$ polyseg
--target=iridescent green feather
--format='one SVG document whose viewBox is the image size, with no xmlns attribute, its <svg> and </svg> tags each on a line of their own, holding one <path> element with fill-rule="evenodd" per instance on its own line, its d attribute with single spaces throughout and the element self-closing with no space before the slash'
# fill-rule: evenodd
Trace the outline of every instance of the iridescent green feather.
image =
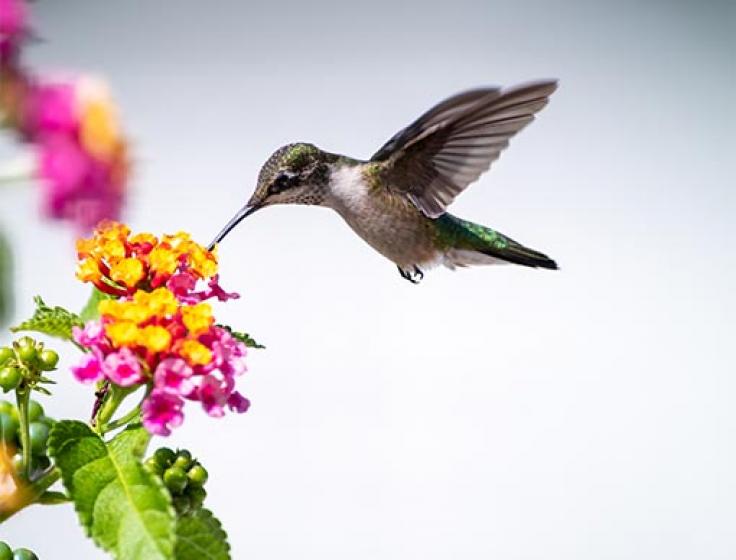
<svg viewBox="0 0 736 560">
<path fill-rule="evenodd" d="M 455 249 L 475 251 L 495 258 L 527 266 L 557 269 L 556 263 L 544 254 L 524 246 L 510 238 L 492 229 L 454 216 L 446 213 L 434 220 L 438 244 L 443 250 Z"/>
</svg>

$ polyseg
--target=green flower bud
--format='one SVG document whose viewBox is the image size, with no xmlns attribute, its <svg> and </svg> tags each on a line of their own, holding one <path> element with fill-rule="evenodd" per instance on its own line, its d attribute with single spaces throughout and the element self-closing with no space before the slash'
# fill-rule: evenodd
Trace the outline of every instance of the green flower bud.
<svg viewBox="0 0 736 560">
<path fill-rule="evenodd" d="M 14 357 L 14 352 L 11 348 L 7 347 L 0 347 L 0 366 L 4 365 L 7 361 Z"/>
<path fill-rule="evenodd" d="M 186 472 L 183 469 L 173 466 L 165 470 L 163 477 L 163 480 L 165 484 L 173 494 L 180 494 L 186 488 L 188 481 Z"/>
<path fill-rule="evenodd" d="M 31 422 L 29 428 L 31 447 L 32 454 L 38 456 L 44 455 L 46 451 L 46 447 L 49 435 L 49 428 L 45 423 L 37 422 Z"/>
<path fill-rule="evenodd" d="M 6 400 L 0 400 L 0 413 L 5 413 L 17 417 L 17 411 L 14 405 L 10 402 Z"/>
<path fill-rule="evenodd" d="M 36 421 L 41 418 L 44 414 L 44 410 L 42 406 L 38 402 L 34 400 L 30 400 L 28 409 L 29 421 L 32 422 Z"/>
<path fill-rule="evenodd" d="M 5 413 L 0 413 L 0 441 L 8 443 L 13 443 L 16 437 L 19 427 L 19 421 L 15 416 Z"/>
<path fill-rule="evenodd" d="M 39 356 L 40 365 L 42 370 L 49 371 L 54 369 L 58 363 L 59 357 L 58 353 L 50 349 L 46 349 L 41 352 Z"/>
<path fill-rule="evenodd" d="M 0 386 L 6 393 L 15 389 L 19 384 L 22 378 L 22 372 L 20 368 L 16 367 L 2 367 L 0 370 Z"/>
<path fill-rule="evenodd" d="M 201 487 L 205 484 L 208 478 L 208 473 L 204 467 L 199 464 L 196 464 L 190 468 L 187 474 L 189 481 L 192 486 Z"/>
<path fill-rule="evenodd" d="M 35 346 L 29 345 L 18 347 L 18 357 L 20 361 L 28 365 L 34 365 L 38 358 L 38 354 Z"/>
<path fill-rule="evenodd" d="M 191 466 L 192 462 L 192 455 L 187 449 L 177 451 L 176 460 L 175 458 L 173 465 L 185 471 Z"/>
<path fill-rule="evenodd" d="M 155 457 L 150 457 L 144 461 L 143 465 L 146 470 L 151 473 L 160 478 L 163 475 L 164 469 L 158 462 Z"/>
<path fill-rule="evenodd" d="M 167 447 L 163 447 L 156 450 L 152 458 L 162 467 L 162 471 L 172 465 L 176 457 L 176 453 Z"/>
<path fill-rule="evenodd" d="M 36 343 L 36 341 L 32 338 L 28 336 L 25 336 L 15 341 L 15 345 L 17 348 L 26 347 L 28 346 L 35 347 Z"/>
</svg>

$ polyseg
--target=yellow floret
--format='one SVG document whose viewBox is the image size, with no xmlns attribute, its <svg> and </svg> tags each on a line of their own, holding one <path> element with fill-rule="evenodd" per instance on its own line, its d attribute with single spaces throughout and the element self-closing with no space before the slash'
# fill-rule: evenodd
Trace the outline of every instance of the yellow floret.
<svg viewBox="0 0 736 560">
<path fill-rule="evenodd" d="M 153 353 L 165 351 L 170 347 L 171 341 L 171 335 L 168 330 L 160 326 L 151 325 L 139 330 L 139 343 Z"/>
<path fill-rule="evenodd" d="M 109 263 L 113 264 L 126 257 L 126 252 L 124 243 L 118 239 L 111 239 L 109 240 L 102 240 L 98 246 L 98 252 L 101 257 Z"/>
<path fill-rule="evenodd" d="M 212 309 L 210 305 L 206 303 L 201 303 L 193 306 L 185 306 L 181 308 L 182 320 L 189 332 L 195 336 L 209 329 L 214 320 L 212 313 Z"/>
<path fill-rule="evenodd" d="M 140 330 L 133 322 L 127 321 L 122 321 L 105 324 L 105 331 L 108 337 L 112 342 L 115 347 L 134 346 L 138 343 Z"/>
<path fill-rule="evenodd" d="M 178 303 L 174 294 L 168 289 L 164 287 L 160 287 L 149 293 L 142 291 L 136 292 L 133 297 L 133 301 L 137 304 L 146 308 L 151 316 L 162 316 L 173 315 L 176 311 L 178 307 Z"/>
<path fill-rule="evenodd" d="M 206 365 L 211 361 L 212 357 L 211 351 L 201 343 L 195 340 L 186 340 L 181 345 L 179 353 L 191 366 L 202 365 Z"/>
<path fill-rule="evenodd" d="M 217 272 L 218 265 L 215 255 L 196 244 L 192 244 L 189 255 L 189 263 L 192 268 L 200 277 L 207 278 L 214 276 Z"/>
<path fill-rule="evenodd" d="M 125 258 L 120 260 L 111 267 L 110 276 L 114 281 L 120 283 L 129 288 L 134 287 L 145 275 L 143 263 L 139 260 L 135 258 Z"/>
<path fill-rule="evenodd" d="M 99 280 L 101 277 L 101 273 L 97 261 L 93 258 L 87 258 L 79 262 L 76 273 L 77 278 L 83 282 L 93 282 Z"/>
<path fill-rule="evenodd" d="M 97 242 L 93 239 L 89 239 L 81 238 L 76 241 L 76 247 L 78 258 L 83 258 L 88 257 L 94 254 L 97 248 Z"/>
<path fill-rule="evenodd" d="M 102 315 L 120 321 L 126 321 L 138 324 L 148 319 L 152 315 L 146 305 L 140 305 L 135 302 L 112 300 L 103 300 L 98 305 L 98 312 Z"/>
<path fill-rule="evenodd" d="M 157 273 L 170 275 L 174 273 L 178 264 L 178 255 L 170 249 L 162 245 L 159 245 L 152 250 L 149 255 L 149 266 L 152 272 Z"/>
</svg>

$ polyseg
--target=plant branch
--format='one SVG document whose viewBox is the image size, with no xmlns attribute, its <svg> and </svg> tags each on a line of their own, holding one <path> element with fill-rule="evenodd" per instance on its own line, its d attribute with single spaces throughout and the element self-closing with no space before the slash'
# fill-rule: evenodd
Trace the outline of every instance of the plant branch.
<svg viewBox="0 0 736 560">
<path fill-rule="evenodd" d="M 23 474 L 26 480 L 30 480 L 32 467 L 31 463 L 32 459 L 31 450 L 29 412 L 30 389 L 24 384 L 16 390 L 17 407 L 19 412 L 20 432 L 20 440 L 22 451 L 22 468 Z"/>
<path fill-rule="evenodd" d="M 52 467 L 31 484 L 24 487 L 20 487 L 15 498 L 7 509 L 0 508 L 0 524 L 21 510 L 28 506 L 38 502 L 39 499 L 46 491 L 50 487 L 60 478 L 60 472 L 56 467 Z"/>
</svg>

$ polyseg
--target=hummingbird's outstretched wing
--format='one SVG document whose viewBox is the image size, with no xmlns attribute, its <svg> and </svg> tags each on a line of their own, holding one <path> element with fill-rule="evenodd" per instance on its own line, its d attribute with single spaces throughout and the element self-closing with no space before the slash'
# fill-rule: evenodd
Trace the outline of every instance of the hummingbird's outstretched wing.
<svg viewBox="0 0 736 560">
<path fill-rule="evenodd" d="M 426 215 L 433 218 L 441 215 L 458 194 L 485 172 L 507 146 L 510 138 L 534 119 L 534 114 L 544 107 L 557 86 L 557 81 L 540 81 L 507 89 L 491 88 L 471 90 L 451 97 L 432 108 L 407 127 L 395 135 L 377 152 L 372 156 L 371 161 L 384 163 L 383 176 L 389 188 L 405 195 Z"/>
</svg>

